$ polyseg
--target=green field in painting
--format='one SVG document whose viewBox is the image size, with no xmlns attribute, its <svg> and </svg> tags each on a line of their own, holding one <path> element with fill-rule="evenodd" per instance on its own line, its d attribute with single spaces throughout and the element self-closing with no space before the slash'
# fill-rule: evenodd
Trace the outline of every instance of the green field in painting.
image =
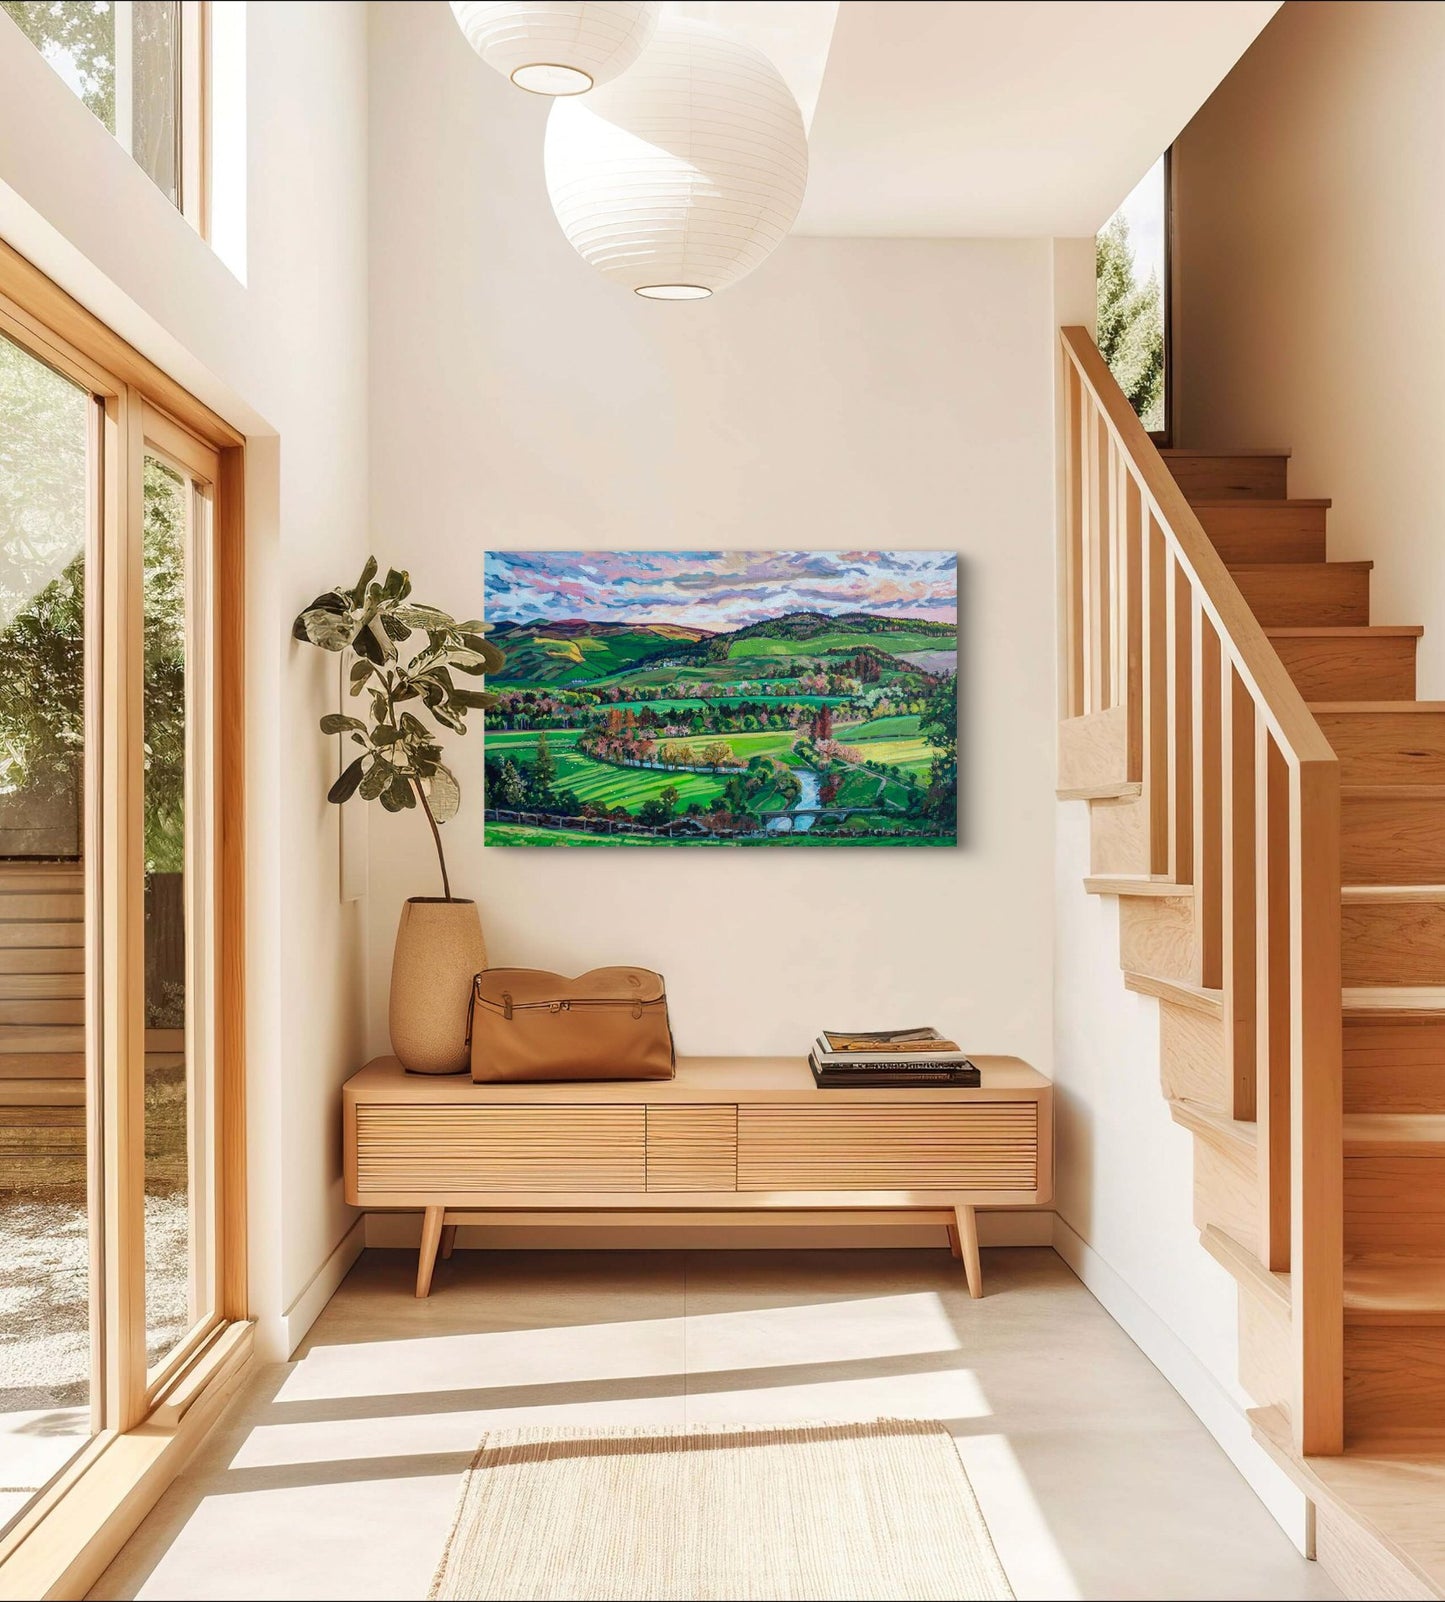
<svg viewBox="0 0 1445 1602">
<path fill-rule="evenodd" d="M 706 807 L 714 803 L 723 792 L 725 780 L 711 775 L 650 769 L 626 768 L 595 760 L 576 751 L 577 731 L 544 730 L 556 764 L 555 789 L 573 792 L 581 803 L 612 809 L 621 806 L 633 812 L 670 786 L 678 792 L 680 810 L 695 802 Z M 509 731 L 486 736 L 488 752 L 492 757 L 510 758 L 529 764 L 534 762 L 538 731 Z"/>
<path fill-rule="evenodd" d="M 584 848 L 607 847 L 708 849 L 745 847 L 798 849 L 805 847 L 855 849 L 874 847 L 952 847 L 953 837 L 919 834 L 900 834 L 882 838 L 826 836 L 809 833 L 752 836 L 733 841 L 596 835 L 580 830 L 541 828 L 527 825 L 487 822 L 485 826 L 485 843 L 490 846 L 510 846 Z"/>
<path fill-rule="evenodd" d="M 917 716 L 889 716 L 854 725 L 835 724 L 835 731 L 838 738 L 854 744 L 867 740 L 918 738 L 921 719 Z"/>
</svg>

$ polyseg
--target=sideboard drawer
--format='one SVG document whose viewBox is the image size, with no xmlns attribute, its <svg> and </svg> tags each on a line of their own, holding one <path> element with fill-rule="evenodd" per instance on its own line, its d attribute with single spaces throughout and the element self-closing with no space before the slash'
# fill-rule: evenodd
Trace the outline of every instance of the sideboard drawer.
<svg viewBox="0 0 1445 1602">
<path fill-rule="evenodd" d="M 358 1196 L 408 1193 L 527 1192 L 639 1192 L 645 1187 L 645 1107 L 641 1105 L 402 1105 L 362 1103 L 356 1107 L 356 1188 Z"/>
<path fill-rule="evenodd" d="M 1038 1107 L 1032 1100 L 955 1104 L 852 1104 L 829 1107 L 756 1105 L 738 1107 L 738 1191 L 963 1190 L 1032 1192 L 1038 1188 Z"/>
</svg>

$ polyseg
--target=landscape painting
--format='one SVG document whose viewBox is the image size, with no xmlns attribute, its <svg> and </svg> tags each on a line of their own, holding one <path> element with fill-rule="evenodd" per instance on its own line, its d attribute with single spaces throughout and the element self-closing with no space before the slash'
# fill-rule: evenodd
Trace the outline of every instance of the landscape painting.
<svg viewBox="0 0 1445 1602">
<path fill-rule="evenodd" d="M 905 551 L 500 552 L 485 555 L 485 611 L 507 666 L 486 685 L 500 700 L 485 718 L 485 842 L 495 846 L 848 848 L 953 846 L 957 827 L 957 563 L 953 553 Z"/>
</svg>

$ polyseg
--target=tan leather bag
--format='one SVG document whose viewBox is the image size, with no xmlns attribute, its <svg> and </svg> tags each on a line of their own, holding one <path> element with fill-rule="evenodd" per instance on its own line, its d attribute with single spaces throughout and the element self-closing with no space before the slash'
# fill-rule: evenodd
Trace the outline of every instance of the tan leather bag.
<svg viewBox="0 0 1445 1602">
<path fill-rule="evenodd" d="M 491 967 L 474 976 L 469 1028 L 472 1080 L 485 1083 L 668 1079 L 675 1075 L 675 1055 L 662 976 L 647 969 L 607 966 L 570 978 L 542 970 Z"/>
</svg>

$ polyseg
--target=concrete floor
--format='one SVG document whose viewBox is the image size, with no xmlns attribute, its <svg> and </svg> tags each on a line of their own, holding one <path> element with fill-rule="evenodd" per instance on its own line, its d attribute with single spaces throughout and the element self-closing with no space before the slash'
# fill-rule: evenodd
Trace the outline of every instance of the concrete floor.
<svg viewBox="0 0 1445 1602">
<path fill-rule="evenodd" d="M 1302 1560 L 1185 1404 L 1050 1249 L 986 1251 L 987 1297 L 971 1302 L 958 1267 L 941 1251 L 458 1254 L 440 1267 L 430 1301 L 413 1300 L 414 1254 L 371 1250 L 363 1256 L 291 1364 L 260 1370 L 191 1468 L 174 1484 L 92 1594 L 96 1598 L 423 1598 L 450 1525 L 458 1479 L 487 1427 L 779 1421 L 937 1415 L 951 1426 L 1004 1565 L 1019 1598 L 1324 1598 L 1338 1595 L 1318 1566 Z"/>
</svg>

